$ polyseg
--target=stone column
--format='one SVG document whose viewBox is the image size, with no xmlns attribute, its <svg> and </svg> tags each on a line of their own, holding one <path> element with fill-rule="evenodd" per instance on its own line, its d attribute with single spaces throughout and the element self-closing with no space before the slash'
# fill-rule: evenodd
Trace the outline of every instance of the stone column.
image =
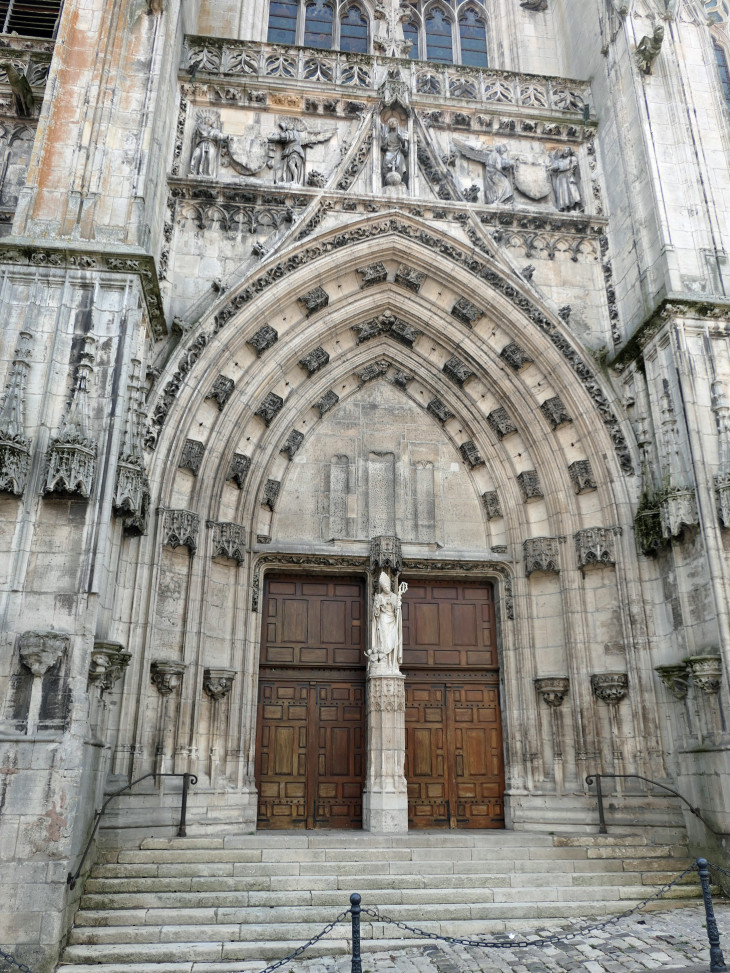
<svg viewBox="0 0 730 973">
<path fill-rule="evenodd" d="M 151 679 L 162 699 L 158 714 L 157 742 L 155 758 L 155 772 L 159 774 L 174 772 L 174 742 L 177 718 L 177 708 L 169 706 L 170 697 L 177 693 L 181 686 L 184 673 L 187 667 L 185 663 L 168 661 L 153 661 L 151 665 Z"/>
<path fill-rule="evenodd" d="M 36 734 L 41 711 L 43 678 L 46 672 L 56 664 L 70 645 L 70 639 L 68 635 L 50 631 L 44 632 L 26 631 L 20 635 L 20 657 L 23 663 L 31 672 L 33 677 L 26 729 L 27 736 Z"/>
<path fill-rule="evenodd" d="M 363 828 L 372 832 L 406 832 L 408 828 L 408 805 L 406 780 L 404 774 L 405 750 L 405 678 L 399 670 L 388 669 L 371 658 L 368 665 L 367 686 L 367 769 L 363 800 Z M 397 592 L 397 580 L 402 567 L 401 543 L 397 537 L 382 536 L 371 539 L 370 547 L 370 567 L 375 583 L 383 570 L 390 577 L 392 590 Z M 369 653 L 373 650 L 373 627 L 371 623 Z M 402 644 L 402 631 L 398 631 L 399 637 Z"/>
<path fill-rule="evenodd" d="M 553 756 L 556 794 L 562 793 L 564 785 L 563 760 L 563 733 L 559 710 L 569 689 L 569 678 L 560 676 L 549 676 L 535 678 L 535 686 L 537 691 L 549 708 L 551 716 L 551 725 L 553 745 Z"/>
<path fill-rule="evenodd" d="M 226 725 L 223 716 L 223 700 L 228 697 L 231 691 L 236 673 L 235 670 L 220 668 L 205 668 L 204 672 L 203 687 L 206 694 L 211 699 L 211 712 L 209 736 L 209 763 L 208 770 L 211 787 L 215 787 L 220 776 L 221 755 L 225 761 L 227 741 Z"/>
</svg>

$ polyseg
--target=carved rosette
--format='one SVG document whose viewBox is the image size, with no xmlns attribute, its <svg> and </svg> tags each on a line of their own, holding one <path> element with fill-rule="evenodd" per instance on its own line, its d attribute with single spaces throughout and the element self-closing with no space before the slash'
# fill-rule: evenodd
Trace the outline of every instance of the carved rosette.
<svg viewBox="0 0 730 973">
<path fill-rule="evenodd" d="M 685 529 L 699 525 L 699 519 L 694 488 L 680 488 L 668 490 L 662 499 L 660 513 L 663 537 L 667 539 L 680 536 Z"/>
<path fill-rule="evenodd" d="M 206 694 L 213 700 L 218 701 L 224 698 L 230 694 L 236 673 L 235 670 L 220 668 L 204 668 L 203 688 Z"/>
<path fill-rule="evenodd" d="M 370 539 L 370 568 L 373 573 L 383 570 L 388 570 L 398 576 L 402 570 L 402 547 L 400 539 L 396 536 L 386 535 L 381 535 Z"/>
<path fill-rule="evenodd" d="M 694 684 L 706 695 L 714 695 L 719 692 L 722 678 L 722 661 L 720 656 L 714 653 L 688 657 L 683 660 L 686 665 Z"/>
<path fill-rule="evenodd" d="M 68 651 L 70 644 L 70 635 L 51 631 L 25 631 L 20 636 L 20 657 L 22 662 L 32 673 L 34 677 L 41 677 L 58 662 L 61 657 Z"/>
<path fill-rule="evenodd" d="M 231 522 L 217 522 L 208 520 L 205 525 L 212 530 L 211 551 L 211 557 L 221 556 L 234 559 L 240 564 L 245 560 L 245 526 Z"/>
<path fill-rule="evenodd" d="M 169 509 L 164 511 L 164 518 L 162 536 L 162 545 L 171 547 L 175 549 L 179 546 L 186 546 L 191 555 L 195 554 L 197 547 L 197 541 L 200 523 L 200 518 L 196 513 L 183 509 Z"/>
<path fill-rule="evenodd" d="M 685 663 L 676 663 L 656 666 L 655 670 L 666 687 L 675 698 L 680 701 L 686 698 L 688 691 L 689 669 Z"/>
<path fill-rule="evenodd" d="M 101 692 L 110 691 L 126 669 L 132 656 L 119 642 L 95 641 L 91 657 L 89 672 L 89 682 L 98 687 Z"/>
<path fill-rule="evenodd" d="M 559 573 L 560 569 L 559 562 L 559 543 L 556 537 L 537 537 L 528 539 L 523 542 L 523 549 L 526 575 L 528 576 L 536 571 L 543 571 Z"/>
<path fill-rule="evenodd" d="M 161 696 L 166 697 L 171 695 L 180 688 L 184 673 L 187 667 L 185 663 L 168 661 L 153 661 L 150 668 L 151 679 Z"/>
<path fill-rule="evenodd" d="M 628 690 L 628 675 L 624 672 L 606 672 L 608 673 L 591 674 L 591 683 L 594 694 L 598 699 L 609 704 L 616 704 L 623 700 L 627 694 Z"/>
<path fill-rule="evenodd" d="M 30 344 L 32 336 L 29 332 L 20 332 L 18 342 L 10 368 L 4 396 L 0 408 L 0 490 L 20 496 L 25 489 L 30 461 L 30 441 L 24 437 L 25 407 L 25 391 L 30 368 Z"/>
<path fill-rule="evenodd" d="M 405 694 L 403 677 L 377 676 L 369 678 L 367 686 L 367 712 L 405 712 Z"/>
<path fill-rule="evenodd" d="M 551 676 L 549 677 L 539 677 L 535 679 L 535 687 L 538 693 L 543 699 L 547 705 L 553 708 L 557 708 L 561 706 L 569 689 L 569 677 L 563 677 Z"/>
<path fill-rule="evenodd" d="M 582 568 L 590 565 L 614 565 L 616 560 L 615 553 L 614 528 L 593 527 L 580 530 L 574 535 L 578 565 Z"/>
</svg>

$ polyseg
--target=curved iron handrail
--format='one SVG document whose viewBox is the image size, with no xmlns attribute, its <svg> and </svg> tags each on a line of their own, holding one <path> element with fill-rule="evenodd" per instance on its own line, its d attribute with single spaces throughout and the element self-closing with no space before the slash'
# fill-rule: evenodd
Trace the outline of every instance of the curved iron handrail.
<svg viewBox="0 0 730 973">
<path fill-rule="evenodd" d="M 197 776 L 190 773 L 177 774 L 171 773 L 158 773 L 150 772 L 133 781 L 111 794 L 96 813 L 93 827 L 75 874 L 68 872 L 66 882 L 72 891 L 74 889 L 93 841 L 101 819 L 111 801 L 118 796 L 138 783 L 149 778 L 166 777 L 183 777 L 183 782 L 181 809 L 181 817 L 178 829 L 178 837 L 186 837 L 186 818 L 188 787 L 197 784 Z"/>
<path fill-rule="evenodd" d="M 692 805 L 685 797 L 675 790 L 665 785 L 637 774 L 607 774 L 595 773 L 586 777 L 586 784 L 591 785 L 595 780 L 598 803 L 599 821 L 599 834 L 607 834 L 607 829 L 605 821 L 601 782 L 601 778 L 629 778 L 641 780 L 653 786 L 659 787 L 683 801 L 694 815 L 700 820 L 711 833 L 717 837 L 725 837 L 724 832 L 717 832 L 709 825 L 700 812 L 699 808 Z"/>
</svg>

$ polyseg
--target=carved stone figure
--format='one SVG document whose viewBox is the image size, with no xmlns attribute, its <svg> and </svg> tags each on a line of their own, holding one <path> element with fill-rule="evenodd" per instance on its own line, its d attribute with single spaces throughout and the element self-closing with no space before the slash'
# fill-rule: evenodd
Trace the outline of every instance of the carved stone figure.
<svg viewBox="0 0 730 973">
<path fill-rule="evenodd" d="M 652 73 L 653 64 L 660 52 L 664 36 L 664 27 L 660 22 L 654 25 L 652 37 L 644 36 L 637 45 L 636 52 L 636 60 L 639 67 L 643 73 L 648 75 Z"/>
<path fill-rule="evenodd" d="M 207 176 L 211 177 L 217 175 L 219 147 L 228 140 L 220 130 L 220 118 L 217 112 L 201 111 L 198 115 L 194 136 L 195 147 L 192 152 L 190 164 L 190 171 L 191 175 Z"/>
<path fill-rule="evenodd" d="M 408 186 L 408 168 L 407 164 L 408 150 L 408 139 L 407 132 L 399 127 L 396 117 L 391 117 L 386 124 L 381 126 L 381 152 L 383 153 L 382 172 L 383 181 L 386 186 L 394 187 L 403 184 Z"/>
<path fill-rule="evenodd" d="M 12 91 L 13 103 L 16 114 L 23 117 L 32 117 L 34 113 L 35 103 L 33 92 L 30 84 L 25 76 L 9 61 L 0 62 L 0 66 L 5 72 Z"/>
<path fill-rule="evenodd" d="M 402 660 L 403 645 L 402 630 L 402 597 L 408 587 L 405 582 L 401 582 L 396 593 L 392 592 L 390 576 L 383 570 L 379 576 L 378 589 L 373 602 L 371 650 L 366 653 L 369 673 L 397 674 Z"/>
<path fill-rule="evenodd" d="M 302 184 L 304 180 L 305 154 L 305 148 L 311 145 L 328 141 L 336 134 L 336 128 L 320 132 L 307 133 L 304 122 L 300 119 L 290 118 L 284 118 L 279 123 L 280 132 L 269 137 L 268 141 L 282 144 L 281 160 L 275 170 L 274 178 L 276 183 L 290 183 Z"/>
<path fill-rule="evenodd" d="M 553 152 L 551 156 L 550 170 L 553 175 L 553 182 L 556 204 L 559 211 L 564 212 L 583 209 L 583 204 L 577 180 L 578 159 L 568 146 Z"/>
<path fill-rule="evenodd" d="M 482 163 L 484 167 L 484 193 L 485 203 L 494 204 L 507 202 L 513 198 L 513 189 L 508 173 L 514 168 L 506 147 L 502 145 L 495 145 L 487 150 L 475 147 L 455 137 L 453 143 L 457 150 L 465 157 Z"/>
</svg>

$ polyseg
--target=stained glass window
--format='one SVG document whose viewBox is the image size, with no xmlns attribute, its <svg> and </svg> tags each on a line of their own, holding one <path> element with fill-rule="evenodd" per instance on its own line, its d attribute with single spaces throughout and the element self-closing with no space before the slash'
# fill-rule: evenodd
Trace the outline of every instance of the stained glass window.
<svg viewBox="0 0 730 973">
<path fill-rule="evenodd" d="M 713 36 L 713 44 L 720 82 L 727 107 L 730 109 L 730 71 L 727 56 L 725 50 L 717 41 Z"/>
<path fill-rule="evenodd" d="M 367 53 L 368 43 L 368 21 L 363 15 L 359 7 L 352 5 L 347 11 L 346 16 L 341 19 L 341 29 L 340 50 L 358 53 Z"/>
<path fill-rule="evenodd" d="M 298 7 L 297 3 L 289 2 L 285 0 L 270 0 L 268 30 L 267 40 L 271 43 L 296 44 L 296 28 Z"/>
<path fill-rule="evenodd" d="M 418 59 L 419 55 L 418 34 L 418 28 L 412 19 L 402 24 L 405 39 L 412 41 L 412 46 L 408 55 L 410 59 Z"/>
<path fill-rule="evenodd" d="M 432 9 L 426 21 L 427 60 L 432 61 L 438 61 L 448 63 L 453 63 L 453 55 L 451 25 L 441 9 L 437 7 Z"/>
<path fill-rule="evenodd" d="M 484 22 L 473 8 L 468 8 L 459 16 L 459 26 L 461 45 L 461 64 L 477 67 L 488 67 L 486 36 L 486 31 Z"/>
<path fill-rule="evenodd" d="M 330 5 L 319 0 L 314 0 L 316 2 L 306 5 L 304 46 L 332 49 L 333 9 Z"/>
</svg>

